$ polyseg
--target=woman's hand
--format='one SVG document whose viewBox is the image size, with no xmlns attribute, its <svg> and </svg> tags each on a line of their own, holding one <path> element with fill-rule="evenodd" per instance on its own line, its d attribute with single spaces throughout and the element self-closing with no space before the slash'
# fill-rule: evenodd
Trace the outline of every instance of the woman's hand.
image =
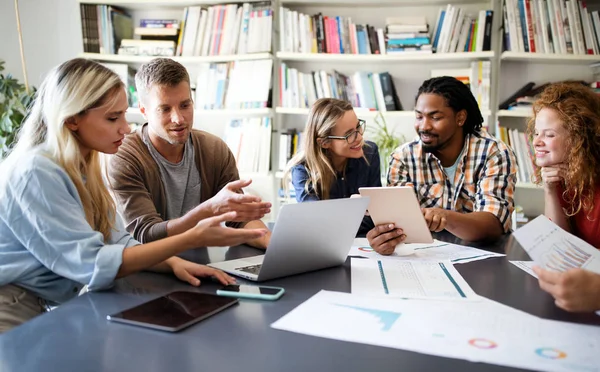
<svg viewBox="0 0 600 372">
<path fill-rule="evenodd" d="M 237 216 L 236 212 L 230 212 L 218 216 L 207 218 L 202 220 L 193 228 L 186 232 L 191 240 L 192 245 L 197 247 L 204 246 L 233 246 L 245 243 L 249 241 L 263 237 L 269 231 L 266 229 L 247 229 L 239 228 L 239 229 L 222 226 L 221 223 L 228 221 L 235 221 Z"/>
<path fill-rule="evenodd" d="M 566 174 L 567 169 L 567 165 L 563 163 L 559 163 L 552 166 L 544 167 L 541 168 L 541 174 L 544 186 L 553 187 L 559 183 L 564 181 Z"/>
<path fill-rule="evenodd" d="M 539 278 L 539 282 L 540 288 L 553 296 L 557 306 L 567 311 L 574 312 L 588 312 L 600 310 L 600 275 L 584 269 L 573 269 L 563 272 L 557 272 L 543 269 L 534 265 L 533 270 Z"/>
<path fill-rule="evenodd" d="M 235 284 L 236 280 L 232 277 L 221 271 L 207 266 L 194 263 L 183 259 L 178 258 L 175 260 L 171 260 L 170 265 L 176 277 L 183 281 L 187 282 L 194 286 L 198 286 L 202 283 L 197 277 L 214 277 L 221 283 L 224 285 Z"/>
</svg>

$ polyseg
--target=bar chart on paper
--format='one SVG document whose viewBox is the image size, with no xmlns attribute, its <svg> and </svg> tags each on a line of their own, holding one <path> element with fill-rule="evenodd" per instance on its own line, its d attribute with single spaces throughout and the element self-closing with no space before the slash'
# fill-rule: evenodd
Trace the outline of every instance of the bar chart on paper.
<svg viewBox="0 0 600 372">
<path fill-rule="evenodd" d="M 554 244 L 551 248 L 548 253 L 544 255 L 544 260 L 549 268 L 558 271 L 564 271 L 576 268 L 580 268 L 591 258 L 591 254 L 587 253 L 570 242 L 568 241 L 563 241 L 562 244 Z"/>
<path fill-rule="evenodd" d="M 535 262 L 539 266 L 560 272 L 575 268 L 582 268 L 600 274 L 600 252 L 588 243 L 576 236 L 567 232 L 555 224 L 542 214 L 512 234 Z"/>
</svg>

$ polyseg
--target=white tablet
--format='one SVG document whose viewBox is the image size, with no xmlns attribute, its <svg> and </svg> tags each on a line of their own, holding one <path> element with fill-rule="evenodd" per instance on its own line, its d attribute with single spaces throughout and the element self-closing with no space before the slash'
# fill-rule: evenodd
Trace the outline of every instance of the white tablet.
<svg viewBox="0 0 600 372">
<path fill-rule="evenodd" d="M 408 186 L 400 186 L 398 187 L 367 187 L 359 188 L 359 192 L 361 196 L 370 196 L 370 202 L 367 209 L 376 226 L 377 225 L 392 223 L 398 227 L 403 229 L 406 239 L 403 243 L 432 243 L 433 239 L 429 228 L 421 211 L 420 205 L 417 199 L 413 188 Z"/>
</svg>

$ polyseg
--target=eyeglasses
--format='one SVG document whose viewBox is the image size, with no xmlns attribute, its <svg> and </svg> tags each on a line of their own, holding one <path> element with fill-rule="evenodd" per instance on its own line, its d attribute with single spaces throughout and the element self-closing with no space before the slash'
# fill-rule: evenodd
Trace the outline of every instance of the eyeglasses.
<svg viewBox="0 0 600 372">
<path fill-rule="evenodd" d="M 350 133 L 345 136 L 328 136 L 325 138 L 329 139 L 333 139 L 346 140 L 347 143 L 350 144 L 354 143 L 357 139 L 359 134 L 362 135 L 364 134 L 366 126 L 366 122 L 364 120 L 360 119 L 358 121 L 357 128 L 356 130 Z"/>
</svg>

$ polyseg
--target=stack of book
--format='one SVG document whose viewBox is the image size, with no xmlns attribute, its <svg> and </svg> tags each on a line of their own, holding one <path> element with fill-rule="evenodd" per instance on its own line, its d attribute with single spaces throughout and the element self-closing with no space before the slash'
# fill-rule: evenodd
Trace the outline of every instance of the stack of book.
<svg viewBox="0 0 600 372">
<path fill-rule="evenodd" d="M 337 71 L 330 73 L 323 71 L 315 71 L 308 73 L 303 73 L 282 63 L 280 69 L 280 106 L 290 108 L 310 108 L 319 98 L 335 98 L 348 101 L 356 108 L 363 108 L 381 111 L 401 111 L 402 107 L 396 91 L 392 77 L 388 72 L 379 73 L 357 72 L 350 76 L 345 75 Z"/>
<path fill-rule="evenodd" d="M 431 39 L 429 35 L 429 28 L 427 23 L 425 17 L 395 17 L 386 19 L 386 36 L 387 44 L 386 53 L 391 54 L 406 52 L 417 52 L 432 53 L 432 48 Z"/>
<path fill-rule="evenodd" d="M 600 17 L 598 11 L 589 12 L 585 1 L 577 0 L 504 0 L 504 49 L 508 51 L 519 52 L 566 54 L 586 55 L 584 54 L 600 54 Z"/>
<path fill-rule="evenodd" d="M 195 97 L 196 108 L 205 110 L 220 109 L 243 109 L 262 108 L 270 106 L 269 98 L 271 89 L 271 80 L 273 64 L 273 59 L 240 61 L 225 63 L 204 63 L 200 65 L 197 79 Z"/>
<path fill-rule="evenodd" d="M 177 42 L 179 38 L 180 28 L 179 20 L 169 19 L 141 19 L 139 26 L 134 29 L 134 34 L 141 39 L 123 39 L 117 54 L 125 55 L 166 56 L 164 57 L 174 56 L 176 51 Z"/>
</svg>

